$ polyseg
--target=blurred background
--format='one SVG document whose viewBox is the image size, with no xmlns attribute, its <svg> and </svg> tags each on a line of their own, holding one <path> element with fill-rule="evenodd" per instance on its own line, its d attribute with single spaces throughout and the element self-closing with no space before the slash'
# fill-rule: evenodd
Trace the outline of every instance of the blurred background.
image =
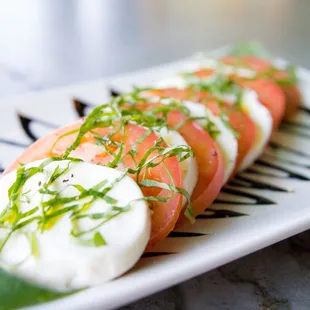
<svg viewBox="0 0 310 310">
<path fill-rule="evenodd" d="M 294 63 L 310 67 L 310 42 L 309 38 L 310 20 L 310 0 L 231 0 L 227 1 L 221 0 L 88 0 L 0 0 L 0 99 L 30 91 L 94 80 L 105 77 L 167 62 L 201 51 L 208 51 L 225 45 L 251 40 L 261 41 L 271 52 L 278 56 L 282 56 Z M 239 310 L 310 309 L 310 233 L 306 232 L 253 254 L 189 281 L 123 308 L 124 309 L 178 310 L 183 309 L 198 310 L 202 309 Z"/>
<path fill-rule="evenodd" d="M 283 56 L 296 63 L 310 66 L 308 55 L 310 45 L 309 34 L 309 23 L 310 0 L 262 0 L 258 1 L 242 0 L 221 1 L 191 0 L 58 0 L 0 0 L 0 97 L 8 96 L 27 91 L 91 80 L 123 72 L 167 62 L 200 51 L 207 51 L 227 44 L 256 39 L 260 41 L 276 54 Z"/>
</svg>

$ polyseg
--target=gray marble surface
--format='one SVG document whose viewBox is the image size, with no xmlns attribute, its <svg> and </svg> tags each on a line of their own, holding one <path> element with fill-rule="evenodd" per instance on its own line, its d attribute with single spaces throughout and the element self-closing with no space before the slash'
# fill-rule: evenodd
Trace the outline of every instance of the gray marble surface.
<svg viewBox="0 0 310 310">
<path fill-rule="evenodd" d="M 157 310 L 161 309 L 170 310 L 198 310 L 202 309 L 231 310 L 286 310 L 290 309 L 303 310 L 310 310 L 310 297 L 309 293 L 310 285 L 310 235 L 309 231 L 281 242 L 212 271 L 162 292 L 123 308 L 122 310 L 133 310 L 144 309 Z"/>
<path fill-rule="evenodd" d="M 211 49 L 227 44 L 253 39 L 260 40 L 273 52 L 299 64 L 310 67 L 310 42 L 309 38 L 310 20 L 310 0 L 271 0 L 250 1 L 244 0 L 228 1 L 137 0 L 133 1 L 119 0 L 104 1 L 90 0 L 48 0 L 44 1 L 28 0 L 0 1 L 0 98 L 51 87 L 93 80 L 98 78 L 166 62 L 198 51 Z M 122 308 L 122 310 L 150 309 L 154 310 L 191 309 L 247 310 L 256 309 L 310 309 L 310 233 L 306 232 L 284 241 L 179 285 Z"/>
</svg>

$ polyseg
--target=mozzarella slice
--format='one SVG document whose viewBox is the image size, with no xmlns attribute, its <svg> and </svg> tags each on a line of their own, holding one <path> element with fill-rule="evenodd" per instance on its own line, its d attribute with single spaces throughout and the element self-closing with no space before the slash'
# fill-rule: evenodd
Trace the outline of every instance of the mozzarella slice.
<svg viewBox="0 0 310 310">
<path fill-rule="evenodd" d="M 273 122 L 271 115 L 267 108 L 259 102 L 257 93 L 253 90 L 245 89 L 243 96 L 241 100 L 241 107 L 242 111 L 248 115 L 256 125 L 256 137 L 253 145 L 249 152 L 245 157 L 242 162 L 240 166 L 239 171 L 243 171 L 253 164 L 256 159 L 260 156 L 269 140 L 272 132 Z"/>
<path fill-rule="evenodd" d="M 131 203 L 129 210 L 122 212 L 118 215 L 111 208 L 111 204 L 103 199 L 96 199 L 81 213 L 85 214 L 109 212 L 115 216 L 102 225 L 98 225 L 103 219 L 96 220 L 85 217 L 78 220 L 79 231 L 89 231 L 79 239 L 70 235 L 72 224 L 70 216 L 73 212 L 67 212 L 57 219 L 55 223 L 41 232 L 38 228 L 38 220 L 34 221 L 20 229 L 16 230 L 10 237 L 0 253 L 0 262 L 3 267 L 27 279 L 57 290 L 76 289 L 99 284 L 119 276 L 128 270 L 137 262 L 144 250 L 150 237 L 151 219 L 150 211 L 146 203 L 140 199 L 144 197 L 137 184 L 130 177 L 125 176 L 113 186 L 107 195 L 116 200 L 115 205 L 122 208 Z M 42 172 L 34 175 L 28 179 L 22 188 L 20 211 L 26 212 L 39 205 L 39 210 L 24 219 L 42 215 L 42 203 L 54 197 L 48 194 L 40 194 L 39 190 L 42 186 L 52 175 L 56 168 L 60 171 L 69 166 L 68 170 L 51 184 L 49 189 L 59 192 L 61 197 L 72 197 L 80 193 L 73 185 L 79 185 L 88 190 L 106 179 L 108 184 L 102 186 L 101 190 L 122 176 L 122 172 L 107 167 L 94 165 L 83 162 L 75 163 L 64 160 L 49 163 Z M 0 213 L 5 209 L 9 202 L 8 191 L 16 179 L 16 170 L 0 178 Z M 87 245 L 93 238 L 95 233 L 106 241 L 106 245 L 100 242 L 99 246 Z M 91 197 L 65 204 L 65 206 L 77 205 L 77 208 L 90 201 Z M 30 167 L 38 167 L 43 161 L 37 161 L 25 166 L 26 170 Z M 7 230 L 0 228 L 0 240 L 7 236 Z M 64 206 L 56 206 L 55 211 Z M 45 210 L 46 217 L 49 212 Z"/>
<path fill-rule="evenodd" d="M 190 157 L 180 163 L 182 174 L 183 184 L 184 188 L 189 194 L 191 196 L 196 185 L 198 178 L 198 166 L 195 157 Z M 163 138 L 168 145 L 173 146 L 177 146 L 184 145 L 189 146 L 185 140 L 177 131 L 169 130 L 167 128 L 163 128 L 158 132 Z M 187 201 L 185 197 L 183 199 L 183 205 L 185 205 Z"/>
</svg>

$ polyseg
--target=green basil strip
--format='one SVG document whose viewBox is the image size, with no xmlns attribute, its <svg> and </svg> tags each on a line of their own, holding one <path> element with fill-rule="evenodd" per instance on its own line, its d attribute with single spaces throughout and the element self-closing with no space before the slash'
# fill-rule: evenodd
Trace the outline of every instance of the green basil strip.
<svg viewBox="0 0 310 310">
<path fill-rule="evenodd" d="M 75 292 L 58 292 L 45 288 L 39 286 L 39 285 L 29 282 L 14 275 L 9 273 L 2 269 L 0 269 L 0 310 L 6 310 L 29 306 L 37 304 L 54 300 L 58 298 L 64 297 L 70 295 Z"/>
<path fill-rule="evenodd" d="M 139 186 L 144 187 L 158 187 L 176 193 L 178 193 L 185 197 L 187 201 L 187 207 L 184 214 L 188 218 L 191 223 L 194 223 L 195 221 L 194 213 L 192 207 L 190 197 L 187 191 L 181 188 L 177 187 L 164 183 L 153 180 L 151 180 L 147 179 L 140 182 L 139 181 Z"/>
</svg>

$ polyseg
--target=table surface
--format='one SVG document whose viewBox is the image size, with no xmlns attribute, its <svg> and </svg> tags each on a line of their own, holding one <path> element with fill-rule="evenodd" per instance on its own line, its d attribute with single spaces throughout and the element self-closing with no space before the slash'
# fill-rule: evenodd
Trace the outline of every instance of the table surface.
<svg viewBox="0 0 310 310">
<path fill-rule="evenodd" d="M 200 51 L 210 50 L 231 43 L 235 43 L 253 39 L 261 41 L 273 53 L 284 57 L 295 63 L 310 67 L 309 53 L 310 49 L 309 31 L 310 27 L 310 1 L 306 0 L 215 1 L 197 0 L 138 0 L 134 1 L 116 0 L 67 0 L 25 1 L 11 0 L 0 2 L 0 97 L 6 97 L 26 92 L 91 80 L 167 62 Z M 122 308 L 130 310 L 137 309 L 165 310 L 182 309 L 250 310 L 259 309 L 310 309 L 310 233 L 306 232 L 262 250 L 162 292 Z"/>
</svg>

